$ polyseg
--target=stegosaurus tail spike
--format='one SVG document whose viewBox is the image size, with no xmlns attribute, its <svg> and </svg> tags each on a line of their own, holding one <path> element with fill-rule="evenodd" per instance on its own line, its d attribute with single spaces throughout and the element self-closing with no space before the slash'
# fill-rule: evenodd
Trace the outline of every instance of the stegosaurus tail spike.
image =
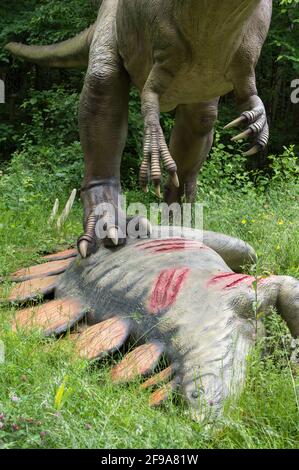
<svg viewBox="0 0 299 470">
<path fill-rule="evenodd" d="M 92 360 L 113 352 L 121 347 L 127 339 L 130 333 L 130 328 L 131 324 L 130 320 L 123 319 L 119 317 L 112 317 L 112 318 L 87 328 L 83 333 L 79 334 L 77 338 L 75 339 L 76 343 L 75 349 L 79 356 L 85 359 Z"/>
<path fill-rule="evenodd" d="M 12 326 L 13 330 L 23 329 L 28 330 L 37 328 L 42 330 L 44 335 L 47 336 L 54 334 L 58 335 L 65 332 L 72 327 L 85 316 L 86 311 L 84 309 L 80 301 L 74 298 L 66 298 L 64 299 L 54 300 L 44 304 L 33 307 L 31 307 L 17 311 Z"/>
<path fill-rule="evenodd" d="M 126 355 L 120 363 L 111 370 L 111 378 L 114 383 L 126 383 L 135 379 L 139 376 L 146 375 L 152 372 L 155 368 L 164 351 L 164 345 L 158 341 L 153 341 L 153 342 L 142 345 L 138 347 Z"/>
</svg>

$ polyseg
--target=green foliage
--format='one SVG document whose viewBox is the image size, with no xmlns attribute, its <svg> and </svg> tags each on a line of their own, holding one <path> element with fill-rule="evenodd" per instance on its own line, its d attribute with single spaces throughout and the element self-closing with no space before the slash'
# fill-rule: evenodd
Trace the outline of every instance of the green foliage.
<svg viewBox="0 0 299 470">
<path fill-rule="evenodd" d="M 21 134 L 19 142 L 23 147 L 28 147 L 28 145 L 54 145 L 61 147 L 72 143 L 78 139 L 78 125 L 77 121 L 78 105 L 79 98 L 78 93 L 71 93 L 66 91 L 64 86 L 55 86 L 49 90 L 39 91 L 31 90 L 29 98 L 24 100 L 20 107 L 26 114 L 26 122 L 22 123 L 21 128 Z"/>
<path fill-rule="evenodd" d="M 81 31 L 91 24 L 95 20 L 96 14 L 96 9 L 90 0 L 68 0 L 68 2 L 61 0 L 19 0 L 14 2 L 14 8 L 12 8 L 11 1 L 6 0 L 2 0 L 0 9 L 1 13 L 0 22 L 0 43 L 4 44 L 10 40 L 15 40 L 32 44 L 34 43 L 47 44 L 58 42 L 73 36 Z M 0 49 L 0 61 L 8 62 L 8 54 L 4 51 Z"/>
<path fill-rule="evenodd" d="M 208 161 L 204 166 L 201 172 L 199 182 L 204 191 L 208 190 L 210 194 L 214 192 L 219 192 L 219 184 L 221 184 L 221 188 L 233 191 L 238 189 L 242 192 L 249 192 L 253 190 L 258 193 L 266 191 L 275 181 L 281 183 L 291 181 L 296 181 L 299 175 L 298 157 L 293 146 L 283 149 L 282 155 L 268 155 L 268 161 L 267 171 L 263 171 L 258 169 L 248 169 L 248 158 L 244 156 L 241 152 L 237 152 L 232 156 L 233 145 L 225 145 L 220 142 L 220 134 L 216 131 L 216 140 Z"/>
<path fill-rule="evenodd" d="M 0 125 L 3 130 L 8 131 L 5 138 L 0 139 L 0 161 L 7 161 L 18 147 L 18 144 L 23 137 L 23 122 L 31 122 L 33 128 L 31 133 L 37 132 L 34 128 L 37 119 L 46 117 L 43 109 L 45 101 L 50 102 L 51 87 L 53 91 L 53 102 L 55 99 L 54 94 L 57 89 L 57 118 L 58 114 L 59 101 L 67 103 L 82 88 L 83 76 L 82 72 L 49 70 L 37 67 L 12 58 L 2 47 L 9 41 L 18 41 L 30 44 L 49 44 L 63 40 L 73 36 L 87 27 L 95 20 L 97 12 L 96 2 L 92 0 L 70 0 L 66 2 L 62 0 L 19 0 L 13 2 L 14 9 L 10 1 L 2 0 L 0 7 L 0 78 L 5 77 L 6 89 L 6 104 L 0 106 Z M 52 134 L 52 141 L 63 135 L 57 119 Z M 76 112 L 68 121 L 67 127 L 76 122 Z M 78 139 L 76 130 L 73 134 L 73 141 Z M 34 111 L 40 115 L 36 118 L 32 118 Z M 65 110 L 62 105 L 61 114 Z M 39 95 L 37 91 L 45 92 Z M 63 121 L 67 124 L 67 118 Z M 70 107 L 74 106 L 70 102 Z M 2 126 L 7 126 L 5 130 Z"/>
<path fill-rule="evenodd" d="M 0 73 L 2 68 L 6 76 L 7 94 L 7 105 L 1 105 L 0 114 L 1 137 L 0 142 L 0 160 L 7 161 L 16 149 L 23 138 L 24 127 L 20 124 L 27 123 L 26 133 L 34 137 L 42 127 L 41 119 L 45 119 L 45 126 L 48 131 L 46 137 L 47 141 L 61 141 L 66 134 L 66 144 L 79 140 L 75 128 L 76 118 L 75 103 L 69 104 L 74 113 L 72 117 L 66 108 L 68 101 L 75 100 L 82 86 L 83 76 L 82 72 L 49 70 L 31 65 L 18 60 L 14 60 L 0 47 Z M 298 117 L 297 107 L 290 102 L 291 86 L 292 79 L 298 78 L 298 45 L 299 41 L 298 24 L 298 5 L 297 1 L 277 0 L 274 4 L 273 20 L 269 37 L 264 49 L 257 73 L 260 92 L 267 106 L 271 127 L 271 153 L 281 153 L 281 148 L 292 143 L 298 146 L 298 134 L 295 127 Z M 31 44 L 53 43 L 71 37 L 93 22 L 97 14 L 98 1 L 88 0 L 71 0 L 67 2 L 60 0 L 18 0 L 11 9 L 11 1 L 3 0 L 0 7 L 0 46 L 13 39 Z M 140 116 L 138 93 L 134 89 L 131 94 L 129 136 L 122 167 L 126 185 L 132 187 L 138 167 L 142 134 L 142 124 Z M 234 103 L 227 97 L 221 107 L 221 124 L 229 121 L 236 113 Z M 55 92 L 57 104 L 52 128 L 44 107 L 52 111 L 51 100 L 55 101 Z M 170 115 L 162 116 L 162 124 L 168 135 L 173 121 Z M 265 160 L 253 158 L 254 166 L 261 168 L 266 164 Z M 227 146 L 227 150 L 233 155 L 235 147 Z M 62 104 L 60 113 L 58 103 Z"/>
<path fill-rule="evenodd" d="M 297 128 L 298 116 L 298 105 L 292 104 L 290 98 L 292 90 L 291 85 L 293 81 L 299 77 L 299 10 L 297 1 L 289 0 L 274 0 L 273 5 L 273 17 L 269 35 L 262 54 L 257 70 L 257 76 L 258 88 L 266 105 L 271 131 L 270 148 L 273 153 L 279 152 L 282 146 L 287 146 L 291 143 L 299 145 Z"/>
<path fill-rule="evenodd" d="M 9 331 L 9 322 L 16 308 L 0 305 L 1 339 L 5 340 L 7 360 L 0 370 L 0 414 L 4 414 L 0 429 L 0 439 L 3 447 L 90 447 L 255 448 L 298 447 L 298 414 L 293 377 L 289 365 L 289 339 L 285 325 L 275 316 L 267 320 L 268 339 L 262 344 L 263 357 L 261 361 L 260 349 L 253 353 L 249 362 L 249 373 L 245 389 L 237 404 L 232 403 L 218 427 L 206 429 L 192 422 L 181 403 L 171 402 L 162 410 L 150 410 L 147 406 L 147 394 L 138 392 L 136 383 L 127 388 L 112 387 L 108 375 L 108 364 L 99 367 L 90 367 L 83 361 L 74 359 L 71 346 L 65 341 L 43 340 L 37 331 L 26 337 Z M 231 132 L 221 132 L 222 125 L 235 116 L 236 111 L 229 97 L 223 101 L 213 149 L 201 173 L 198 183 L 198 200 L 204 203 L 204 228 L 222 232 L 243 238 L 255 247 L 259 256 L 257 275 L 286 274 L 299 277 L 298 248 L 299 244 L 298 207 L 299 194 L 298 161 L 298 107 L 290 104 L 290 83 L 298 74 L 298 0 L 276 0 L 274 4 L 273 24 L 258 70 L 259 89 L 267 105 L 272 126 L 272 145 L 270 153 L 264 160 L 245 158 L 242 153 L 245 143 L 230 145 Z M 5 275 L 20 267 L 38 261 L 43 253 L 73 243 L 81 232 L 82 208 L 76 203 L 69 219 L 60 232 L 47 223 L 56 197 L 63 204 L 73 188 L 79 188 L 83 177 L 83 158 L 78 135 L 77 117 L 79 94 L 83 80 L 82 72 L 52 71 L 13 60 L 0 48 L 0 68 L 6 76 L 7 104 L 0 107 L 0 275 Z M 96 14 L 95 2 L 87 0 L 19 0 L 14 2 L 2 0 L 0 8 L 0 45 L 15 39 L 31 44 L 56 42 L 74 35 L 92 22 Z M 121 169 L 123 186 L 130 201 L 151 202 L 152 195 L 143 195 L 138 191 L 137 178 L 141 159 L 143 126 L 138 93 L 133 88 L 130 101 L 129 133 Z M 162 125 L 168 139 L 173 123 L 173 115 L 162 115 Z"/>
<path fill-rule="evenodd" d="M 59 148 L 53 146 L 45 146 L 41 145 L 29 146 L 27 148 L 16 153 L 8 169 L 0 179 L 0 187 L 2 203 L 4 208 L 19 211 L 24 207 L 37 201 L 43 200 L 45 204 L 54 202 L 56 198 L 70 191 L 70 188 L 79 188 L 83 175 L 83 159 L 80 144 L 75 142 L 70 145 Z"/>
<path fill-rule="evenodd" d="M 74 358 L 72 343 L 64 340 L 43 339 L 37 331 L 29 334 L 11 332 L 9 324 L 15 313 L 16 306 L 1 304 L 0 309 L 1 338 L 6 344 L 6 362 L 1 366 L 0 383 L 0 413 L 3 417 L 0 438 L 4 448 L 204 448 L 298 448 L 298 412 L 294 387 L 298 382 L 298 377 L 291 371 L 289 361 L 289 337 L 284 324 L 276 315 L 266 321 L 268 336 L 252 354 L 248 361 L 248 374 L 245 389 L 237 402 L 228 403 L 223 417 L 217 425 L 207 428 L 192 422 L 187 409 L 179 398 L 171 399 L 162 409 L 149 409 L 148 404 L 148 393 L 140 391 L 138 381 L 130 386 L 116 387 L 111 384 L 109 370 L 118 356 L 94 366 Z M 200 184 L 198 198 L 205 203 L 205 228 L 243 237 L 257 249 L 259 257 L 257 275 L 274 274 L 287 274 L 299 277 L 298 178 L 291 177 L 291 172 L 283 173 L 262 192 L 250 187 L 244 192 L 242 185 L 235 189 L 217 180 L 210 193 L 212 178 Z M 51 206 L 47 201 L 48 193 L 40 193 L 31 203 L 23 204 L 21 211 L 2 207 L 10 193 L 4 195 L 0 187 L 0 275 L 7 275 L 16 269 L 39 261 L 44 252 L 64 247 L 74 242 L 81 231 L 81 208 L 76 205 L 63 231 L 59 232 L 47 224 Z M 141 193 L 126 194 L 130 200 L 139 199 Z M 220 148 L 217 152 L 217 167 L 221 168 Z M 26 162 L 22 160 L 22 165 L 10 174 L 12 179 Z M 36 190 L 27 187 L 26 196 Z M 62 204 L 66 199 L 66 193 L 60 197 Z M 210 160 L 205 170 L 208 178 Z M 212 164 L 211 174 L 214 179 L 215 170 Z"/>
<path fill-rule="evenodd" d="M 270 167 L 272 171 L 272 181 L 276 182 L 289 181 L 297 181 L 299 176 L 299 170 L 298 157 L 295 152 L 294 146 L 290 146 L 289 148 L 284 147 L 284 151 L 282 155 L 278 157 L 274 155 L 269 156 L 269 160 L 271 161 Z"/>
<path fill-rule="evenodd" d="M 281 0 L 279 5 L 280 9 L 278 6 L 274 9 L 274 15 L 273 24 L 275 25 L 271 32 L 272 43 L 276 46 L 279 51 L 277 61 L 283 61 L 287 64 L 291 65 L 297 74 L 299 71 L 298 42 L 299 36 L 298 23 L 299 25 L 298 10 L 298 0 Z"/>
<path fill-rule="evenodd" d="M 1 423 L 0 436 L 3 448 L 172 448 L 210 448 L 298 448 L 298 415 L 289 368 L 280 369 L 269 359 L 262 360 L 257 352 L 250 357 L 247 385 L 237 405 L 232 403 L 229 410 L 218 424 L 207 428 L 192 422 L 186 409 L 171 401 L 161 409 L 150 409 L 147 404 L 148 394 L 138 390 L 138 382 L 129 387 L 113 387 L 109 379 L 109 363 L 104 361 L 100 367 L 90 367 L 83 361 L 74 359 L 71 346 L 65 341 L 42 340 L 37 332 L 29 336 L 11 334 L 6 328 L 5 337 L 7 360 L 0 377 Z M 55 397 L 66 376 L 69 393 L 58 412 L 55 406 Z"/>
</svg>

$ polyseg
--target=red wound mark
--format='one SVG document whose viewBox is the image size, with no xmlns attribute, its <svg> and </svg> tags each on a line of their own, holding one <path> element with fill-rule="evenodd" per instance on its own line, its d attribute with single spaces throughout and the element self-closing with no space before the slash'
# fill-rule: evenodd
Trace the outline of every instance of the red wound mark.
<svg viewBox="0 0 299 470">
<path fill-rule="evenodd" d="M 256 280 L 256 278 L 252 276 L 242 274 L 230 273 L 222 273 L 220 274 L 215 276 L 211 278 L 208 282 L 208 287 L 218 286 L 218 285 L 223 289 L 228 289 L 240 286 L 240 285 L 244 284 L 248 286 L 252 286 L 252 285 Z"/>
<path fill-rule="evenodd" d="M 155 240 L 147 242 L 137 245 L 137 249 L 151 253 L 166 253 L 178 251 L 189 250 L 207 249 L 207 247 L 202 243 L 195 240 L 190 240 L 182 238 L 168 238 L 170 239 Z"/>
<path fill-rule="evenodd" d="M 147 248 L 148 247 L 154 247 L 158 245 L 167 243 L 172 242 L 181 242 L 186 240 L 187 239 L 185 239 L 181 237 L 172 237 L 174 238 L 158 239 L 147 241 L 146 241 L 137 245 L 139 247 L 137 248 L 143 247 Z M 187 240 L 187 241 L 191 241 L 189 240 Z"/>
<path fill-rule="evenodd" d="M 278 276 L 276 275 L 271 275 L 271 276 L 260 278 L 258 282 L 259 285 L 262 286 L 270 284 L 276 281 Z"/>
<path fill-rule="evenodd" d="M 227 289 L 235 287 L 236 287 L 242 284 L 245 284 L 249 286 L 252 286 L 253 282 L 257 281 L 256 280 L 253 276 L 245 275 L 242 276 L 238 275 L 239 277 L 235 279 L 230 283 L 224 286 Z"/>
<path fill-rule="evenodd" d="M 151 293 L 149 309 L 150 313 L 155 314 L 159 313 L 159 311 L 163 310 L 171 306 L 175 301 L 186 280 L 190 270 L 189 268 L 179 268 L 175 269 L 168 269 L 161 271 L 157 279 L 155 280 L 153 288 Z"/>
</svg>

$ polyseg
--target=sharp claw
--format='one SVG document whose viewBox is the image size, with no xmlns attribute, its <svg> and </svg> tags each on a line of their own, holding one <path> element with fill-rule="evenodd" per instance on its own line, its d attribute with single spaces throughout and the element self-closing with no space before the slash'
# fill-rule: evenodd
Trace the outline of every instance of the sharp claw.
<svg viewBox="0 0 299 470">
<path fill-rule="evenodd" d="M 243 153 L 244 156 L 251 156 L 256 154 L 260 152 L 261 148 L 259 145 L 256 145 L 253 147 L 248 151 Z"/>
<path fill-rule="evenodd" d="M 237 127 L 242 124 L 246 122 L 246 117 L 244 116 L 240 116 L 240 117 L 234 120 L 228 124 L 224 127 L 225 130 L 228 129 L 235 127 Z"/>
<path fill-rule="evenodd" d="M 172 180 L 173 183 L 176 188 L 179 188 L 180 185 L 177 173 L 176 172 L 171 176 Z"/>
<path fill-rule="evenodd" d="M 234 141 L 242 140 L 248 137 L 253 133 L 251 129 L 247 129 L 247 130 L 239 134 L 231 139 L 231 141 L 236 142 Z"/>
<path fill-rule="evenodd" d="M 108 238 L 110 238 L 116 247 L 118 244 L 118 231 L 117 227 L 113 226 L 108 229 Z"/>
<path fill-rule="evenodd" d="M 156 185 L 158 186 L 155 186 L 155 193 L 157 197 L 161 199 L 162 196 L 161 195 L 160 185 Z"/>
<path fill-rule="evenodd" d="M 78 245 L 78 250 L 82 258 L 85 259 L 87 256 L 88 248 L 89 244 L 87 240 L 82 240 Z"/>
</svg>

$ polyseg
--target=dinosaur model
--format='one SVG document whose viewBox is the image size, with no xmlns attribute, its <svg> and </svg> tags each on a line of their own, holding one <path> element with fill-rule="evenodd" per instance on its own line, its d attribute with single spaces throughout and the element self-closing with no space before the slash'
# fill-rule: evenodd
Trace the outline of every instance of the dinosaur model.
<svg viewBox="0 0 299 470">
<path fill-rule="evenodd" d="M 272 313 L 275 308 L 286 322 L 293 336 L 299 337 L 299 280 L 285 276 L 274 276 L 259 279 L 247 274 L 239 274 L 243 265 L 254 265 L 256 257 L 253 249 L 241 240 L 211 232 L 204 232 L 203 236 L 194 230 L 173 228 L 173 233 L 169 235 L 166 228 L 154 227 L 151 239 L 128 239 L 126 246 L 110 249 L 102 245 L 96 253 L 84 260 L 75 249 L 48 256 L 43 264 L 19 270 L 10 279 L 17 282 L 10 293 L 8 300 L 26 306 L 16 311 L 13 323 L 14 330 L 39 328 L 47 335 L 60 335 L 71 330 L 67 338 L 74 339 L 74 349 L 83 358 L 94 360 L 121 349 L 128 341 L 133 348 L 111 371 L 111 380 L 116 383 L 126 383 L 140 376 L 149 376 L 141 388 L 157 387 L 150 397 L 150 404 L 158 405 L 167 399 L 173 389 L 178 388 L 189 404 L 195 420 L 210 420 L 221 414 L 226 397 L 237 396 L 242 389 L 246 372 L 246 359 L 255 342 L 255 334 L 262 331 L 260 318 Z M 27 306 L 23 302 L 54 292 L 56 297 L 46 303 Z M 166 368 L 152 376 L 162 356 Z"/>
<path fill-rule="evenodd" d="M 79 116 L 80 134 L 85 160 L 85 175 L 81 193 L 84 206 L 84 222 L 85 232 L 78 242 L 78 248 L 83 258 L 94 248 L 94 231 L 97 220 L 94 210 L 98 204 L 110 202 L 117 208 L 120 190 L 120 163 L 127 136 L 129 91 L 132 84 L 140 90 L 144 123 L 144 157 L 140 171 L 140 183 L 144 190 L 148 191 L 148 181 L 150 177 L 159 196 L 162 177 L 161 159 L 170 176 L 165 188 L 166 203 L 178 202 L 184 194 L 191 203 L 196 195 L 196 182 L 198 172 L 208 155 L 213 141 L 213 129 L 217 116 L 219 97 L 234 91 L 241 116 L 225 127 L 245 126 L 246 130 L 232 140 L 237 140 L 252 137 L 255 145 L 245 154 L 251 155 L 266 147 L 269 136 L 269 131 L 265 109 L 256 89 L 255 68 L 270 25 L 273 0 L 102 0 L 97 20 L 91 27 L 74 38 L 52 46 L 28 46 L 17 43 L 10 43 L 5 47 L 15 55 L 39 64 L 56 67 L 88 67 L 81 98 Z M 160 111 L 176 110 L 175 124 L 168 149 L 160 123 Z M 107 242 L 121 243 L 124 239 L 118 231 L 118 220 L 113 213 L 106 225 Z"/>
</svg>

